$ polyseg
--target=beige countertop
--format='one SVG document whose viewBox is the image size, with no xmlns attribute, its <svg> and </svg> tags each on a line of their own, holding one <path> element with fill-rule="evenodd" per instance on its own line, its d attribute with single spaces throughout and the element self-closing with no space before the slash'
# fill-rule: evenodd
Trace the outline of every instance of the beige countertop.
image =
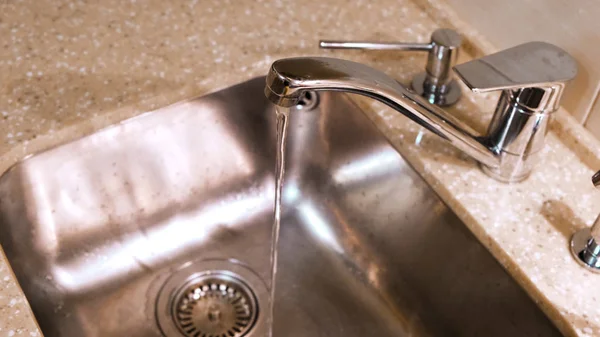
<svg viewBox="0 0 600 337">
<path fill-rule="evenodd" d="M 494 48 L 437 0 L 401 0 L 355 1 L 350 5 L 343 1 L 260 1 L 244 3 L 229 1 L 127 1 L 107 0 L 95 5 L 73 2 L 25 0 L 0 4 L 0 36 L 4 37 L 0 47 L 0 172 L 27 155 L 75 138 L 134 115 L 264 74 L 271 61 L 284 56 L 327 54 L 363 62 L 392 74 L 405 84 L 424 67 L 425 55 L 416 53 L 322 52 L 315 47 L 319 38 L 399 40 L 426 42 L 432 30 L 440 26 L 457 28 L 468 38 L 467 51 L 473 55 L 492 52 Z M 594 168 L 600 168 L 600 144 L 562 110 L 558 112 L 538 167 L 527 181 L 516 185 L 499 184 L 481 173 L 474 162 L 402 116 L 381 105 L 361 99 L 360 103 L 394 145 L 425 178 L 474 233 L 529 293 L 564 333 L 570 336 L 600 336 L 600 275 L 588 272 L 575 263 L 568 251 L 568 238 L 577 229 L 591 224 L 600 210 L 600 194 L 591 187 L 590 178 Z M 5 259 L 0 255 L 0 336 L 36 336 L 41 335 Z M 469 95 L 452 110 L 476 129 L 483 131 L 495 103 L 494 96 Z"/>
</svg>

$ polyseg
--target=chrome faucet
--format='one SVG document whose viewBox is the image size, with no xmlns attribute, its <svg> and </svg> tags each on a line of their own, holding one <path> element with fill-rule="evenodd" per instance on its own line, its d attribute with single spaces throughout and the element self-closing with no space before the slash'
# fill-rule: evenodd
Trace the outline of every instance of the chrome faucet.
<svg viewBox="0 0 600 337">
<path fill-rule="evenodd" d="M 574 78 L 577 71 L 576 63 L 570 55 L 556 46 L 542 42 L 530 42 L 453 67 L 453 69 L 473 92 L 502 91 L 486 135 L 479 135 L 463 122 L 419 95 L 410 91 L 385 74 L 368 66 L 346 60 L 321 57 L 301 57 L 276 60 L 271 66 L 266 81 L 265 94 L 270 101 L 279 106 L 288 107 L 295 105 L 305 91 L 319 91 L 326 90 L 347 92 L 366 96 L 382 102 L 444 139 L 479 162 L 484 172 L 502 182 L 517 182 L 527 178 L 543 145 L 551 115 L 558 107 L 566 82 Z"/>
<path fill-rule="evenodd" d="M 571 240 L 571 251 L 576 260 L 582 265 L 589 268 L 591 270 L 600 273 L 600 214 L 595 221 L 591 228 L 585 228 L 580 230 L 574 234 Z M 592 182 L 596 188 L 600 188 L 600 170 L 592 176 Z"/>
</svg>

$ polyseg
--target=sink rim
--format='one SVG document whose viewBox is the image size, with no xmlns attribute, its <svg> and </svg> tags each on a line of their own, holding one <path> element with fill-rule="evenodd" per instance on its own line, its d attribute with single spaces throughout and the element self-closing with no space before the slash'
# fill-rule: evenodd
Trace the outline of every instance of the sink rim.
<svg viewBox="0 0 600 337">
<path fill-rule="evenodd" d="M 394 152 L 397 156 L 401 157 L 396 150 L 392 148 L 392 147 L 387 140 L 386 141 L 381 133 L 382 132 L 377 131 L 375 134 L 377 137 L 384 140 L 382 144 L 384 144 L 386 148 L 388 148 L 394 151 Z M 411 166 L 410 168 L 410 164 L 403 159 L 409 169 L 417 176 L 419 176 Z M 428 184 L 424 183 L 425 184 L 426 184 L 428 188 L 431 192 L 435 194 L 431 188 Z M 368 151 L 372 150 L 369 148 L 366 148 L 362 150 L 369 152 Z M 363 115 L 361 120 L 367 120 Z M 355 137 L 357 135 L 351 135 L 353 136 L 349 138 Z M 315 158 L 317 163 L 319 158 Z M 109 128 L 113 127 L 117 127 L 118 125 L 114 126 L 109 127 Z M 419 178 L 424 182 L 424 181 L 420 176 Z M 5 178 L 0 178 L 0 182 L 3 179 Z M 344 96 L 344 100 L 348 98 Z M 358 109 L 359 108 L 354 105 L 353 106 Z M 481 245 L 480 241 L 478 243 Z M 354 149 L 352 150 L 356 150 L 358 149 Z M 329 97 L 329 95 L 326 96 Z M 330 94 L 333 95 L 335 94 Z M 352 104 L 354 103 L 349 103 Z M 137 118 L 139 117 L 134 117 Z"/>
</svg>

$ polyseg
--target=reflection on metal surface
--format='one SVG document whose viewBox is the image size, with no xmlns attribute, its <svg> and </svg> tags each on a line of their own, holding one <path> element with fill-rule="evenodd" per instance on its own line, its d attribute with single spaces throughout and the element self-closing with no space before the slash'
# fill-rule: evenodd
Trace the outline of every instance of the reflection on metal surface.
<svg viewBox="0 0 600 337">
<path fill-rule="evenodd" d="M 212 336 L 241 337 L 246 335 L 253 326 L 259 310 L 255 297 L 251 290 L 238 276 L 226 271 L 210 271 L 194 277 L 181 289 L 173 301 L 172 316 L 181 333 L 187 337 Z"/>
<path fill-rule="evenodd" d="M 338 241 L 338 238 L 332 228 L 328 224 L 329 222 L 325 215 L 319 214 L 319 207 L 309 201 L 301 202 L 297 207 L 299 216 L 306 225 L 308 230 L 317 242 L 328 247 L 328 249 L 332 249 L 339 254 L 344 254 L 343 248 Z"/>
<path fill-rule="evenodd" d="M 213 270 L 235 273 L 255 292 L 259 308 L 266 308 L 270 278 L 269 259 L 273 219 L 275 144 L 275 112 L 263 95 L 264 77 L 207 96 L 161 109 L 32 157 L 18 164 L 0 178 L 0 242 L 45 336 L 55 337 L 138 337 L 181 336 L 171 317 L 171 295 L 195 274 Z M 322 93 L 315 112 L 291 112 L 275 305 L 274 335 L 290 337 L 326 336 L 330 337 L 469 336 L 561 335 L 505 271 L 344 94 Z M 267 329 L 261 310 L 247 337 L 264 337 Z"/>
<path fill-rule="evenodd" d="M 262 312 L 269 302 L 269 294 L 265 284 L 256 273 L 238 261 L 213 259 L 214 260 L 201 260 L 184 264 L 181 268 L 174 270 L 160 289 L 156 303 L 152 302 L 148 314 L 155 314 L 160 329 L 163 336 L 216 336 L 237 337 L 248 336 L 263 337 L 265 332 L 265 316 Z"/>
<path fill-rule="evenodd" d="M 354 183 L 359 183 L 364 181 L 365 177 L 389 174 L 390 167 L 392 167 L 397 161 L 398 153 L 391 148 L 386 148 L 356 160 L 350 161 L 339 167 L 332 173 L 334 181 L 339 184 L 350 185 Z"/>
<path fill-rule="evenodd" d="M 402 51 L 427 51 L 428 55 L 426 67 L 426 71 L 418 74 L 412 81 L 412 88 L 416 93 L 424 98 L 432 104 L 443 106 L 447 106 L 456 103 L 461 96 L 461 92 L 460 87 L 452 75 L 452 69 L 456 63 L 460 47 L 462 43 L 462 37 L 455 31 L 451 29 L 438 29 L 433 32 L 429 43 L 411 43 L 393 42 L 389 43 L 358 41 L 331 41 L 323 40 L 319 42 L 319 47 L 326 49 L 348 49 L 371 50 Z"/>
<path fill-rule="evenodd" d="M 69 292 L 83 294 L 96 288 L 100 288 L 116 281 L 130 270 L 140 266 L 144 268 L 167 262 L 161 260 L 178 253 L 209 242 L 221 232 L 231 230 L 234 225 L 242 222 L 249 217 L 255 216 L 254 212 L 264 212 L 269 205 L 265 205 L 265 198 L 259 195 L 247 195 L 224 199 L 211 204 L 207 204 L 191 213 L 182 213 L 145 229 L 141 237 L 138 232 L 133 235 L 125 235 L 122 239 L 96 247 L 93 251 L 58 262 L 48 273 L 59 284 Z M 96 270 L 104 270 L 102 274 L 97 274 Z"/>
<path fill-rule="evenodd" d="M 277 60 L 272 64 L 268 74 L 264 93 L 269 100 L 279 106 L 293 106 L 306 91 L 340 91 L 363 95 L 379 101 L 396 110 L 440 137 L 481 163 L 484 172 L 497 180 L 508 183 L 521 181 L 528 177 L 543 145 L 551 114 L 558 108 L 566 82 L 574 78 L 577 72 L 576 61 L 562 49 L 547 43 L 530 42 L 453 67 L 457 74 L 474 92 L 503 91 L 486 135 L 478 135 L 462 121 L 457 119 L 444 110 L 408 90 L 396 81 L 385 74 L 368 66 L 346 60 L 321 57 L 302 57 Z"/>
<path fill-rule="evenodd" d="M 570 246 L 572 255 L 579 264 L 587 268 L 591 271 L 598 273 L 600 273 L 600 245 L 597 243 L 600 242 L 600 214 L 595 221 L 591 228 L 585 228 L 580 230 L 573 235 Z M 600 170 L 592 176 L 592 183 L 596 188 L 600 188 Z"/>
<path fill-rule="evenodd" d="M 596 273 L 600 273 L 600 247 L 597 242 L 592 236 L 590 228 L 585 228 L 576 232 L 571 238 L 570 249 L 572 255 L 579 264 Z"/>
</svg>

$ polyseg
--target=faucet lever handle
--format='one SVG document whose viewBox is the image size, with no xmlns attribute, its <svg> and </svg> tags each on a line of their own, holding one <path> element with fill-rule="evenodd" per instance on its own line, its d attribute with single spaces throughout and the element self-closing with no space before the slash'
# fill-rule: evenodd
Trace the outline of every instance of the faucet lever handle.
<svg viewBox="0 0 600 337">
<path fill-rule="evenodd" d="M 376 42 L 362 41 L 345 41 L 323 40 L 319 41 L 319 47 L 323 49 L 348 49 L 371 50 L 402 51 L 427 51 L 429 54 L 426 66 L 426 71 L 415 76 L 412 82 L 412 87 L 418 94 L 427 99 L 430 103 L 445 106 L 453 104 L 460 98 L 461 94 L 460 88 L 451 75 L 452 69 L 456 62 L 459 49 L 462 43 L 462 38 L 456 31 L 449 29 L 438 29 L 433 32 L 429 43 Z"/>
<path fill-rule="evenodd" d="M 514 97 L 516 101 L 527 108 L 535 110 L 556 110 L 566 82 L 574 78 L 577 72 L 577 65 L 575 60 L 566 52 L 557 46 L 543 42 L 529 42 L 455 66 L 454 69 L 457 74 L 473 92 L 486 92 L 500 90 L 505 90 L 509 96 Z"/>
</svg>

